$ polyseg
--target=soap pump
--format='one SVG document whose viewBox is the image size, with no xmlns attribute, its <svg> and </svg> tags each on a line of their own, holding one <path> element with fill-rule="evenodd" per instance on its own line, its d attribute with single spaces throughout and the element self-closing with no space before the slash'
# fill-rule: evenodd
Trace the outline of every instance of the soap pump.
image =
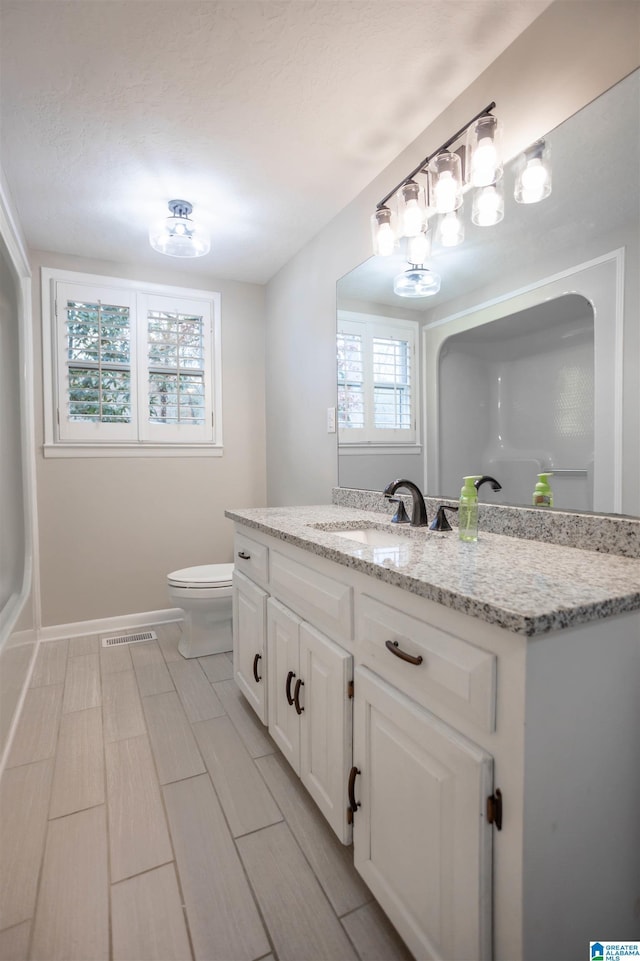
<svg viewBox="0 0 640 961">
<path fill-rule="evenodd" d="M 471 475 L 463 478 L 464 482 L 459 501 L 459 536 L 461 540 L 468 542 L 477 541 L 478 533 L 478 490 L 484 483 L 490 483 L 492 490 L 496 492 L 502 489 L 500 483 L 494 478 L 488 475 Z"/>
<path fill-rule="evenodd" d="M 532 497 L 532 502 L 534 506 L 542 506 L 553 507 L 553 493 L 547 479 L 554 474 L 551 472 L 537 474 L 538 478 Z"/>
<path fill-rule="evenodd" d="M 459 504 L 459 539 L 466 542 L 477 542 L 478 530 L 478 496 L 475 482 L 481 480 L 481 475 L 471 475 L 463 478 L 464 484 L 461 490 Z"/>
</svg>

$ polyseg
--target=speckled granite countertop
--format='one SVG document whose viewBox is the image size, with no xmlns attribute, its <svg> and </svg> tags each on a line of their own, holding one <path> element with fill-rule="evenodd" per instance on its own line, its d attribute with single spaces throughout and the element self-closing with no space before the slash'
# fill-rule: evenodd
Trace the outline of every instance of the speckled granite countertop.
<svg viewBox="0 0 640 961">
<path fill-rule="evenodd" d="M 532 636 L 640 609 L 640 560 L 500 535 L 480 531 L 478 543 L 466 544 L 458 539 L 456 532 L 441 533 L 395 525 L 379 513 L 333 505 L 303 507 L 226 510 L 226 517 L 332 561 L 516 633 Z M 366 546 L 335 532 L 336 525 L 343 531 L 370 528 L 401 535 L 400 545 Z"/>
</svg>

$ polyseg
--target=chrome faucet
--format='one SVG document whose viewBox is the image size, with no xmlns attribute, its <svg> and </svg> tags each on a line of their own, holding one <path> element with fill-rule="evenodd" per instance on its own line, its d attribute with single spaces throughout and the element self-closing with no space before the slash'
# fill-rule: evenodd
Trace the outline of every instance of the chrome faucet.
<svg viewBox="0 0 640 961">
<path fill-rule="evenodd" d="M 390 499 L 396 492 L 401 487 L 409 491 L 412 497 L 413 507 L 410 525 L 416 527 L 428 526 L 427 513 L 424 498 L 417 485 L 409 480 L 403 479 L 397 479 L 389 484 L 383 492 L 384 496 Z"/>
</svg>

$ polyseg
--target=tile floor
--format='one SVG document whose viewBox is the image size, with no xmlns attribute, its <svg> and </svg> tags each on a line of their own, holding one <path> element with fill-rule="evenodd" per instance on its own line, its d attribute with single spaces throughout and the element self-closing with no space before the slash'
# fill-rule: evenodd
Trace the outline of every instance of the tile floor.
<svg viewBox="0 0 640 961">
<path fill-rule="evenodd" d="M 340 845 L 234 684 L 231 657 L 225 654 L 186 661 L 178 654 L 179 624 L 155 626 L 159 640 L 105 649 L 99 635 L 42 643 L 0 791 L 0 961 L 88 961 L 92 959 L 182 961 L 407 961 L 411 957 L 353 867 L 351 850 Z"/>
</svg>

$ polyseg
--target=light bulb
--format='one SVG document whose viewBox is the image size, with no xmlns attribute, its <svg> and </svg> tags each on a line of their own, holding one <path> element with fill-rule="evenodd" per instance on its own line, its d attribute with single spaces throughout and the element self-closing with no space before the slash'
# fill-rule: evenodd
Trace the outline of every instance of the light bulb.
<svg viewBox="0 0 640 961">
<path fill-rule="evenodd" d="M 501 126 L 496 117 L 489 114 L 479 118 L 470 130 L 468 149 L 470 153 L 470 169 L 469 180 L 474 187 L 489 186 L 497 182 L 502 174 L 501 147 Z"/>
<path fill-rule="evenodd" d="M 375 255 L 386 256 L 391 255 L 397 244 L 397 240 L 395 226 L 395 218 L 390 208 L 383 206 L 376 209 L 371 218 L 371 223 L 373 250 Z"/>
<path fill-rule="evenodd" d="M 535 203 L 540 201 L 546 197 L 550 191 L 550 179 L 548 171 L 544 166 L 540 158 L 534 158 L 529 161 L 520 178 L 521 190 L 521 195 L 518 202 L 525 203 Z"/>
<path fill-rule="evenodd" d="M 443 171 L 438 178 L 435 189 L 436 201 L 436 208 L 439 213 L 446 213 L 451 212 L 456 209 L 457 185 L 452 175 L 451 171 Z"/>
<path fill-rule="evenodd" d="M 464 238 L 464 226 L 462 221 L 455 211 L 443 216 L 440 223 L 440 244 L 444 247 L 451 247 L 456 246 L 463 242 Z"/>
<path fill-rule="evenodd" d="M 501 193 L 495 185 L 486 186 L 477 190 L 473 201 L 472 218 L 473 223 L 479 226 L 492 226 L 498 223 L 503 219 L 504 213 L 504 202 Z"/>
<path fill-rule="evenodd" d="M 416 199 L 410 199 L 405 205 L 403 216 L 403 235 L 409 237 L 413 237 L 420 233 L 422 228 L 423 214 Z"/>
<path fill-rule="evenodd" d="M 378 254 L 382 256 L 392 255 L 395 244 L 395 235 L 389 223 L 384 223 L 379 225 L 377 235 L 377 242 Z"/>
<path fill-rule="evenodd" d="M 486 186 L 495 182 L 498 159 L 496 147 L 491 137 L 485 137 L 480 139 L 477 146 L 472 155 L 472 164 L 471 181 L 474 186 Z"/>
<path fill-rule="evenodd" d="M 551 193 L 552 183 L 549 146 L 544 141 L 537 141 L 522 154 L 519 159 L 519 170 L 516 180 L 514 192 L 515 199 L 518 203 L 529 204 L 536 203 L 546 198 Z"/>
<path fill-rule="evenodd" d="M 420 184 L 413 180 L 411 180 L 402 185 L 398 195 L 399 236 L 411 237 L 415 236 L 421 232 L 426 218 L 426 205 L 424 191 Z"/>
<path fill-rule="evenodd" d="M 430 233 L 422 231 L 415 236 L 408 239 L 407 246 L 407 258 L 410 264 L 417 265 L 423 265 L 430 255 Z"/>
</svg>

